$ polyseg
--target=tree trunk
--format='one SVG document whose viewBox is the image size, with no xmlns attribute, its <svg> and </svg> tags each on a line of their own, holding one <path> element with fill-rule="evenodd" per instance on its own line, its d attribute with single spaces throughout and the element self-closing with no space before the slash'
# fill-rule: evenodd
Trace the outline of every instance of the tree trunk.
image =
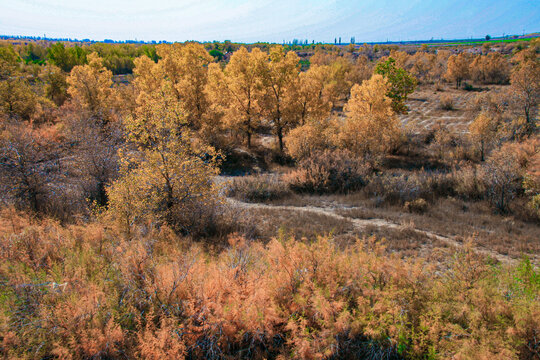
<svg viewBox="0 0 540 360">
<path fill-rule="evenodd" d="M 501 188 L 501 194 L 500 205 L 500 209 L 503 213 L 505 211 L 504 194 L 505 190 L 505 186 L 503 185 Z"/>
<path fill-rule="evenodd" d="M 484 140 L 481 140 L 481 160 L 483 163 L 484 159 Z"/>
<path fill-rule="evenodd" d="M 283 140 L 283 129 L 280 127 L 278 127 L 277 132 L 277 134 L 279 142 L 280 151 L 283 152 L 284 145 Z"/>
</svg>

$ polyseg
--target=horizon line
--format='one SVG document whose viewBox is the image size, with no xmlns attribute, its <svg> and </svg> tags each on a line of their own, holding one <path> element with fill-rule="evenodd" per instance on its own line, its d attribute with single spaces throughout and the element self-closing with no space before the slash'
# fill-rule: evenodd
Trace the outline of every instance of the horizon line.
<svg viewBox="0 0 540 360">
<path fill-rule="evenodd" d="M 453 41 L 460 42 L 485 40 L 485 37 L 462 37 L 450 39 L 438 38 L 433 37 L 429 40 L 425 39 L 405 40 L 399 40 L 373 41 L 369 42 L 363 41 L 358 41 L 352 42 L 348 41 L 336 43 L 328 42 L 317 42 L 313 39 L 302 39 L 294 38 L 291 40 L 280 42 L 261 41 L 249 42 L 234 41 L 228 39 L 220 41 L 218 40 L 187 40 L 183 41 L 157 40 L 145 40 L 131 39 L 117 40 L 104 38 L 103 40 L 99 40 L 88 38 L 81 39 L 66 37 L 47 37 L 45 33 L 43 36 L 29 35 L 0 34 L 0 40 L 12 40 L 23 39 L 64 42 L 97 43 L 124 43 L 147 44 L 153 45 L 167 43 L 169 44 L 195 42 L 203 44 L 212 43 L 221 43 L 230 42 L 236 44 L 243 44 L 247 45 L 262 44 L 290 45 L 305 46 L 321 44 L 324 45 L 347 45 L 352 44 L 356 45 L 369 44 L 397 44 L 432 43 L 451 42 Z M 523 39 L 540 37 L 540 31 L 536 31 L 525 34 L 504 34 L 500 36 L 491 36 L 489 41 L 505 40 L 513 38 L 518 39 Z M 295 40 L 300 42 L 295 44 L 290 44 Z M 351 39 L 356 37 L 351 35 Z M 341 39 L 341 37 L 336 37 L 336 39 Z M 308 40 L 307 44 L 304 42 Z"/>
</svg>

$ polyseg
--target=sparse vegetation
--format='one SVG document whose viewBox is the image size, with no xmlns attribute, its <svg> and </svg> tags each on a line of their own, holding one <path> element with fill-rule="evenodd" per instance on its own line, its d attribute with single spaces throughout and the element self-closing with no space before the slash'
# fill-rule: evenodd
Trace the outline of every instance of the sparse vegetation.
<svg viewBox="0 0 540 360">
<path fill-rule="evenodd" d="M 277 176 L 267 175 L 252 175 L 232 179 L 227 187 L 227 195 L 234 198 L 249 202 L 264 202 L 274 200 L 278 200 L 290 196 L 292 193 L 287 184 L 279 180 Z"/>
<path fill-rule="evenodd" d="M 440 96 L 440 108 L 447 111 L 454 110 L 455 106 L 454 100 L 452 96 L 447 94 Z"/>
</svg>

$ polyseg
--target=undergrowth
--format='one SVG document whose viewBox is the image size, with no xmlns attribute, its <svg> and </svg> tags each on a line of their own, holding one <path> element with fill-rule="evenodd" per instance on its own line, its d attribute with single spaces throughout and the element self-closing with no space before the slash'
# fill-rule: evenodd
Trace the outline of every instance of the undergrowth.
<svg viewBox="0 0 540 360">
<path fill-rule="evenodd" d="M 493 359 L 534 359 L 539 357 L 540 301 L 540 274 L 526 258 L 514 266 L 495 265 L 479 256 L 470 245 L 455 253 L 444 272 L 434 272 L 432 267 L 420 261 L 405 261 L 385 253 L 383 244 L 372 239 L 360 240 L 345 248 L 336 245 L 330 236 L 305 241 L 277 237 L 265 245 L 236 236 L 229 237 L 229 247 L 212 255 L 199 245 L 177 235 L 166 227 L 159 228 L 149 223 L 133 231 L 128 239 L 106 223 L 64 227 L 51 220 L 35 220 L 12 211 L 2 213 L 0 228 L 0 354 L 6 358 L 133 358 L 160 359 L 165 357 L 220 359 L 231 358 L 320 359 L 324 358 Z"/>
</svg>

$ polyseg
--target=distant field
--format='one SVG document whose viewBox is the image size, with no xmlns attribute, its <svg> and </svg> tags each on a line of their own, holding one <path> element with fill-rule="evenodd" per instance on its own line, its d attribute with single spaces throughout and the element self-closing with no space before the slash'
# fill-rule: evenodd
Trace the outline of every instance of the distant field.
<svg viewBox="0 0 540 360">
<path fill-rule="evenodd" d="M 485 43 L 491 44 L 494 43 L 510 43 L 528 41 L 532 39 L 533 38 L 520 38 L 516 39 L 499 39 L 495 40 L 473 41 L 467 41 L 447 42 L 434 44 L 434 46 L 448 46 L 469 45 L 482 45 Z M 431 45 L 433 44 L 428 44 Z"/>
</svg>

